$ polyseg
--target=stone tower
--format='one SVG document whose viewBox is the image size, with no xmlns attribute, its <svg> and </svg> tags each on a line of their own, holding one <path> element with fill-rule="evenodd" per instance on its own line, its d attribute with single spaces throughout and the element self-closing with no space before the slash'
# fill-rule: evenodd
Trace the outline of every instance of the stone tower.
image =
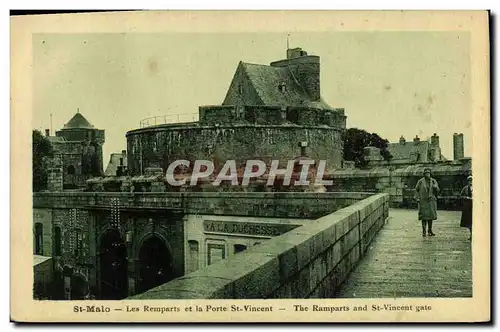
<svg viewBox="0 0 500 332">
<path fill-rule="evenodd" d="M 276 61 L 269 64 L 273 67 L 284 67 L 288 68 L 294 77 L 304 89 L 309 97 L 313 101 L 320 101 L 321 97 L 320 88 L 320 56 L 308 55 L 306 51 L 304 51 L 300 48 L 296 48 L 292 49 L 287 49 L 287 59 Z"/>
<path fill-rule="evenodd" d="M 62 166 L 65 185 L 72 184 L 76 186 L 83 185 L 88 178 L 103 175 L 103 154 L 102 147 L 105 141 L 105 135 L 104 131 L 94 127 L 81 113 L 77 112 L 64 126 L 62 129 L 56 132 L 56 137 L 62 138 L 63 142 L 59 146 L 62 159 Z"/>
</svg>

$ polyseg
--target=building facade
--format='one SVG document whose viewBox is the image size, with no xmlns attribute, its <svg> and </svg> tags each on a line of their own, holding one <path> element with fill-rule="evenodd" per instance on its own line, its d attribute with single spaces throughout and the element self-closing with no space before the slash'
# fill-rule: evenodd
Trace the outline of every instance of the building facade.
<svg viewBox="0 0 500 332">
<path fill-rule="evenodd" d="M 388 149 L 392 156 L 391 162 L 397 164 L 423 163 L 430 162 L 437 162 L 446 160 L 441 152 L 439 137 L 435 132 L 429 140 L 422 140 L 416 135 L 412 142 L 407 142 L 405 138 L 401 135 L 399 142 L 395 143 L 388 143 Z"/>
</svg>

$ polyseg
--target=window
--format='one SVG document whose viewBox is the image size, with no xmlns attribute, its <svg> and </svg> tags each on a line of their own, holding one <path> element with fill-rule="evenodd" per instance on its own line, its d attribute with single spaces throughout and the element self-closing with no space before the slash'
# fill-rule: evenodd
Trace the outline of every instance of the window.
<svg viewBox="0 0 500 332">
<path fill-rule="evenodd" d="M 54 255 L 57 256 L 61 256 L 61 228 L 57 226 L 54 229 L 54 241 L 55 245 L 54 250 Z"/>
<path fill-rule="evenodd" d="M 75 175 L 75 167 L 73 165 L 69 165 L 67 168 L 67 174 L 70 175 Z"/>
<path fill-rule="evenodd" d="M 279 90 L 283 93 L 286 92 L 286 84 L 283 82 L 278 85 Z"/>
<path fill-rule="evenodd" d="M 208 261 L 208 265 L 210 265 L 220 260 L 222 260 L 226 258 L 225 251 L 225 245 L 221 244 L 217 244 L 209 243 L 207 245 Z"/>
<path fill-rule="evenodd" d="M 189 255 L 188 269 L 187 273 L 193 272 L 199 269 L 199 245 L 198 241 L 190 240 L 188 241 Z"/>
<path fill-rule="evenodd" d="M 234 253 L 236 254 L 243 251 L 247 249 L 247 246 L 239 244 L 235 244 L 234 247 Z"/>
<path fill-rule="evenodd" d="M 243 86 L 241 83 L 238 87 L 238 91 L 240 95 L 243 94 Z"/>
<path fill-rule="evenodd" d="M 35 226 L 35 254 L 38 255 L 43 255 L 43 224 L 41 223 L 36 223 Z"/>
</svg>

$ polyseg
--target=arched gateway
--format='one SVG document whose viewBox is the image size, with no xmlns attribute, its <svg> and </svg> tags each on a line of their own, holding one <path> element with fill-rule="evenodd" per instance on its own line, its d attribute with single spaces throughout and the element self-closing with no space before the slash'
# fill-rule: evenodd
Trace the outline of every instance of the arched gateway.
<svg viewBox="0 0 500 332">
<path fill-rule="evenodd" d="M 122 299 L 128 296 L 127 260 L 127 247 L 118 230 L 109 230 L 101 237 L 99 252 L 100 264 L 100 293 L 102 299 Z"/>
<path fill-rule="evenodd" d="M 150 235 L 142 241 L 138 255 L 138 275 L 136 292 L 140 293 L 165 283 L 174 278 L 171 250 L 169 248 L 165 240 L 156 235 Z"/>
</svg>

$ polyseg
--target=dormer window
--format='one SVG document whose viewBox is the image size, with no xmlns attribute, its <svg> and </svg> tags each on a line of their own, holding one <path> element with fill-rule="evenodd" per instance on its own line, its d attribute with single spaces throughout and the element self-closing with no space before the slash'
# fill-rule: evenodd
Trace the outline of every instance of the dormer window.
<svg viewBox="0 0 500 332">
<path fill-rule="evenodd" d="M 279 91 L 281 91 L 282 93 L 286 92 L 286 84 L 283 82 L 282 82 L 278 85 Z"/>
</svg>

